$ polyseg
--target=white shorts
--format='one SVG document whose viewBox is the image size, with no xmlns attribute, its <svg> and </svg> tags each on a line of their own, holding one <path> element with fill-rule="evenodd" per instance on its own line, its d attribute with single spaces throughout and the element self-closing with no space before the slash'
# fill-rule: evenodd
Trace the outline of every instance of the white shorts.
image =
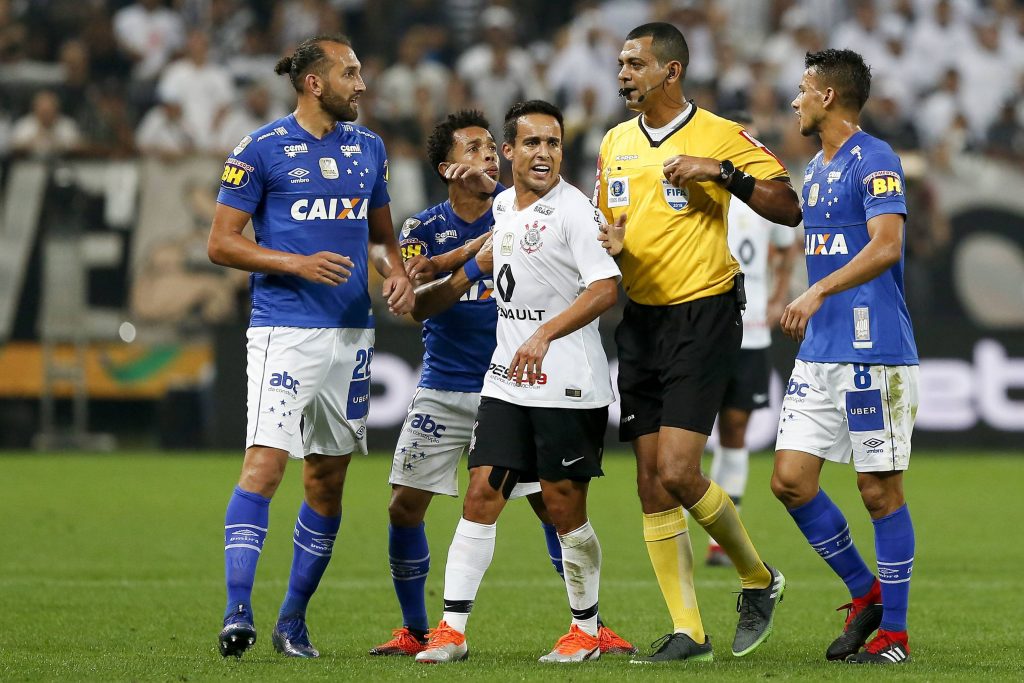
<svg viewBox="0 0 1024 683">
<path fill-rule="evenodd" d="M 797 360 L 786 391 L 779 423 L 776 450 L 794 450 L 808 453 L 827 460 L 843 463 L 850 462 L 851 454 L 857 472 L 902 471 L 908 469 L 911 450 L 911 437 L 919 401 L 918 390 L 919 366 L 895 366 L 806 362 Z"/>
<path fill-rule="evenodd" d="M 256 445 L 286 450 L 292 458 L 303 458 L 309 454 L 346 455 L 355 452 L 366 453 L 366 424 L 370 395 L 370 364 L 373 355 L 374 329 L 345 328 L 251 327 L 247 334 L 247 371 L 248 379 L 246 448 Z"/>
<path fill-rule="evenodd" d="M 421 387 L 416 390 L 396 446 L 389 483 L 443 495 L 458 496 L 458 463 L 470 441 L 480 399 L 479 393 L 444 391 Z M 511 493 L 510 499 L 524 496 L 541 491 L 539 482 L 516 484 Z"/>
</svg>

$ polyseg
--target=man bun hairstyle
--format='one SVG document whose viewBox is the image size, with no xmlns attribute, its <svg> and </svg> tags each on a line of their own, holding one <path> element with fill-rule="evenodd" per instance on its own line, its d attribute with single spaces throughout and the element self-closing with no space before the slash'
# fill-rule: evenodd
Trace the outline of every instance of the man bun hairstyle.
<svg viewBox="0 0 1024 683">
<path fill-rule="evenodd" d="M 564 137 L 564 126 L 563 115 L 560 109 L 553 104 L 542 100 L 531 100 L 514 104 L 507 112 L 505 116 L 503 130 L 503 139 L 506 144 L 513 145 L 517 136 L 518 128 L 517 122 L 520 117 L 531 114 L 544 114 L 552 116 L 557 120 L 561 132 Z"/>
<path fill-rule="evenodd" d="M 870 94 L 871 76 L 871 69 L 864 61 L 861 55 L 849 49 L 830 49 L 814 53 L 808 52 L 805 57 L 805 68 L 814 70 L 822 84 L 835 90 L 840 104 L 858 111 L 862 109 Z"/>
<path fill-rule="evenodd" d="M 298 45 L 292 55 L 281 58 L 275 66 L 275 73 L 288 76 L 295 90 L 299 93 L 303 92 L 303 83 L 305 75 L 311 72 L 323 77 L 325 73 L 326 54 L 322 43 L 331 42 L 351 46 L 351 42 L 348 37 L 340 34 L 322 34 L 308 38 Z"/>
<path fill-rule="evenodd" d="M 432 167 L 447 185 L 448 181 L 439 170 L 439 165 L 447 161 L 454 145 L 454 133 L 458 130 L 471 127 L 479 127 L 487 130 L 491 126 L 482 111 L 465 109 L 448 115 L 446 119 L 435 126 L 427 142 L 427 152 L 428 160 Z"/>
<path fill-rule="evenodd" d="M 651 22 L 639 26 L 630 31 L 626 39 L 633 40 L 645 37 L 652 37 L 651 50 L 662 67 L 673 60 L 682 63 L 683 72 L 680 77 L 684 76 L 689 64 L 689 52 L 687 43 L 682 33 L 674 25 L 664 22 Z"/>
</svg>

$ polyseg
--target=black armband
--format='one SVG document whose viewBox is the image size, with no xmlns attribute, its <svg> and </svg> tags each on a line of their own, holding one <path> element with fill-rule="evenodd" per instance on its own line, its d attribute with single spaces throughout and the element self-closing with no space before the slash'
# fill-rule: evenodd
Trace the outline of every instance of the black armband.
<svg viewBox="0 0 1024 683">
<path fill-rule="evenodd" d="M 752 176 L 738 169 L 735 169 L 724 187 L 733 195 L 745 203 L 748 203 L 754 191 L 756 183 L 756 179 Z"/>
</svg>

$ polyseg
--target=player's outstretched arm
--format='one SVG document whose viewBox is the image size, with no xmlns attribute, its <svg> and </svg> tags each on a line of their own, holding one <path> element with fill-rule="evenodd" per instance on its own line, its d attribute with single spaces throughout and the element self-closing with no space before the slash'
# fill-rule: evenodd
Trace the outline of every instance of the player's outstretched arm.
<svg viewBox="0 0 1024 683">
<path fill-rule="evenodd" d="M 582 328 L 597 318 L 616 303 L 618 295 L 618 277 L 611 277 L 592 282 L 577 297 L 570 306 L 549 321 L 540 326 L 518 349 L 509 366 L 509 376 L 514 378 L 516 382 L 522 383 L 524 375 L 529 383 L 533 385 L 542 371 L 542 363 L 551 342 Z"/>
<path fill-rule="evenodd" d="M 412 311 L 415 299 L 415 295 L 412 284 L 403 266 L 392 225 L 390 206 L 386 204 L 368 211 L 369 245 L 369 253 L 373 255 L 374 265 L 380 275 L 385 278 L 382 288 L 382 295 L 388 303 L 389 310 L 395 315 L 403 315 Z"/>
<path fill-rule="evenodd" d="M 416 289 L 416 299 L 412 314 L 413 319 L 421 322 L 450 308 L 480 279 L 493 271 L 493 255 L 490 234 L 486 234 L 482 248 L 464 264 L 457 266 L 455 271 L 450 276 L 430 282 Z M 471 272 L 467 275 L 467 266 Z M 469 265 L 469 260 L 474 262 Z"/>
<path fill-rule="evenodd" d="M 744 201 L 758 214 L 769 221 L 795 228 L 802 220 L 802 212 L 799 198 L 788 179 L 781 178 L 768 180 L 756 179 L 737 169 L 727 183 L 721 179 L 722 161 L 714 159 L 679 155 L 667 159 L 664 163 L 663 171 L 666 179 L 675 187 L 684 188 L 687 182 L 715 181 L 724 185 L 737 197 Z"/>
<path fill-rule="evenodd" d="M 346 282 L 351 273 L 352 261 L 346 256 L 326 251 L 310 255 L 295 254 L 264 248 L 241 234 L 251 218 L 251 214 L 223 204 L 217 204 L 208 242 L 208 256 L 212 263 L 250 272 L 297 276 L 312 282 L 334 286 Z"/>
<path fill-rule="evenodd" d="M 870 219 L 866 224 L 870 239 L 867 245 L 844 266 L 814 284 L 786 307 L 781 320 L 781 328 L 786 335 L 798 341 L 803 341 L 809 319 L 821 306 L 826 297 L 860 285 L 877 277 L 899 262 L 902 254 L 904 216 L 900 214 L 881 214 Z"/>
<path fill-rule="evenodd" d="M 434 279 L 438 273 L 454 272 L 477 254 L 490 237 L 490 233 L 485 233 L 448 252 L 431 257 L 419 256 L 409 259 L 406 263 L 406 270 L 415 283 L 418 277 L 423 282 Z"/>
</svg>

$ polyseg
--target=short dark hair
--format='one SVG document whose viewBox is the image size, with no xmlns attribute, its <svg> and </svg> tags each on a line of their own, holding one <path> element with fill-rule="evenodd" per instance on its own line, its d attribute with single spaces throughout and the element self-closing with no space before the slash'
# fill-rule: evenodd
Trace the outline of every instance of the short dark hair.
<svg viewBox="0 0 1024 683">
<path fill-rule="evenodd" d="M 275 74 L 287 74 L 295 90 L 300 93 L 303 91 L 303 79 L 307 73 L 313 72 L 320 76 L 324 76 L 324 63 L 327 57 L 322 43 L 331 42 L 349 46 L 353 45 L 349 38 L 341 34 L 321 34 L 306 39 L 298 45 L 292 55 L 281 58 L 275 66 Z"/>
<path fill-rule="evenodd" d="M 435 126 L 427 142 L 427 155 L 429 162 L 434 169 L 446 184 L 448 181 L 439 170 L 439 165 L 448 160 L 454 144 L 454 133 L 458 130 L 471 127 L 480 127 L 488 130 L 490 125 L 483 113 L 478 110 L 461 110 L 448 115 L 446 119 Z"/>
<path fill-rule="evenodd" d="M 564 135 L 564 123 L 562 111 L 555 105 L 543 100 L 530 100 L 512 105 L 505 115 L 503 130 L 503 139 L 505 143 L 510 145 L 514 144 L 518 130 L 518 118 L 530 114 L 543 114 L 552 116 L 557 120 L 562 134 Z"/>
<path fill-rule="evenodd" d="M 671 61 L 679 61 L 682 65 L 684 75 L 688 67 L 689 61 L 689 52 L 687 43 L 682 33 L 674 25 L 664 22 L 651 22 L 639 26 L 630 31 L 626 40 L 633 40 L 644 37 L 652 37 L 651 48 L 653 53 L 658 60 L 659 64 L 664 65 Z"/>
<path fill-rule="evenodd" d="M 809 69 L 813 68 L 823 84 L 836 90 L 839 102 L 848 107 L 853 107 L 858 111 L 863 108 L 870 94 L 871 76 L 871 69 L 864 61 L 861 55 L 849 49 L 830 49 L 814 53 L 808 52 L 805 57 L 805 67 Z"/>
</svg>

